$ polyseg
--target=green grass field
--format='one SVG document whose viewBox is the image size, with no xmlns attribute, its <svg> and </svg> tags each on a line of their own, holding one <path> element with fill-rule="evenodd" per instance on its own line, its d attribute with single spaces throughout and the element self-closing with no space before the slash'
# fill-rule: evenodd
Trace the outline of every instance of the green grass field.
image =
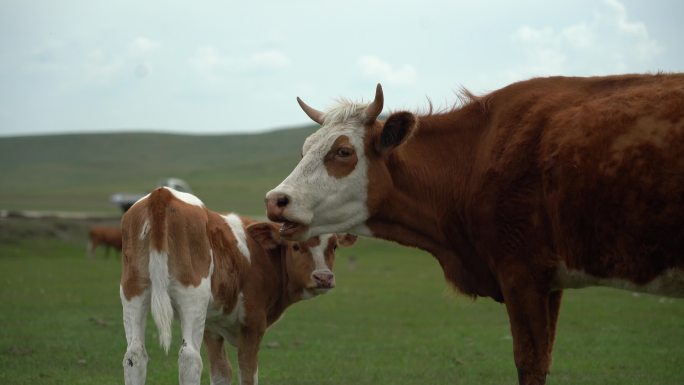
<svg viewBox="0 0 684 385">
<path fill-rule="evenodd" d="M 517 379 L 512 357 L 512 344 L 504 307 L 488 299 L 472 300 L 456 294 L 445 284 L 437 263 L 425 253 L 379 241 L 362 240 L 352 248 L 339 249 L 335 270 L 339 286 L 327 295 L 294 305 L 266 335 L 260 355 L 260 381 L 267 384 L 515 384 Z M 0 384 L 123 384 L 122 358 L 126 348 L 118 296 L 119 258 L 114 256 L 104 259 L 102 251 L 94 261 L 84 257 L 84 224 L 22 221 L 8 224 L 6 219 L 0 228 Z M 566 292 L 549 384 L 684 384 L 684 301 L 608 289 L 588 289 Z M 174 331 L 174 343 L 168 357 L 160 350 L 152 321 L 148 323 L 147 346 L 149 352 L 148 385 L 177 383 L 178 324 Z M 203 383 L 208 384 L 206 357 Z"/>
<path fill-rule="evenodd" d="M 454 293 L 444 282 L 437 262 L 423 252 L 379 241 L 363 240 L 350 249 L 340 249 L 336 269 L 338 287 L 325 296 L 293 306 L 266 335 L 260 357 L 260 379 L 262 384 L 515 384 L 517 376 L 512 357 L 512 343 L 504 307 L 486 298 L 474 301 Z M 258 135 L 198 136 L 151 134 L 66 135 L 0 139 L 0 209 L 68 210 L 116 213 L 118 209 L 107 201 L 113 192 L 147 192 L 162 178 L 173 176 L 185 179 L 210 208 L 220 211 L 235 210 L 244 214 L 263 215 L 263 193 L 278 184 L 298 161 L 302 140 L 312 129 L 307 127 Z M 87 223 L 73 221 L 0 219 L 0 384 L 123 384 L 122 358 L 126 348 L 118 291 L 120 264 L 118 257 L 86 259 L 84 247 Z M 684 384 L 684 301 L 599 288 L 565 293 L 549 384 Z M 149 320 L 147 346 L 151 359 L 148 369 L 148 385 L 177 383 L 178 330 L 169 356 L 165 356 L 157 344 L 156 330 Z M 209 383 L 205 368 L 203 383 Z"/>
</svg>

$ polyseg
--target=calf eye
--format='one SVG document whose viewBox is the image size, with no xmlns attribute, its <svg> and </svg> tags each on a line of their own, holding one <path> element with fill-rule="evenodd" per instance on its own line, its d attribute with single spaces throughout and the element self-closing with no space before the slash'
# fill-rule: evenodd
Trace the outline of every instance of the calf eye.
<svg viewBox="0 0 684 385">
<path fill-rule="evenodd" d="M 353 150 L 347 147 L 341 147 L 337 149 L 336 154 L 338 157 L 342 157 L 343 158 L 351 156 L 353 154 Z"/>
<path fill-rule="evenodd" d="M 300 246 L 298 244 L 294 244 L 293 246 L 293 250 L 295 251 L 299 251 L 300 250 Z"/>
</svg>

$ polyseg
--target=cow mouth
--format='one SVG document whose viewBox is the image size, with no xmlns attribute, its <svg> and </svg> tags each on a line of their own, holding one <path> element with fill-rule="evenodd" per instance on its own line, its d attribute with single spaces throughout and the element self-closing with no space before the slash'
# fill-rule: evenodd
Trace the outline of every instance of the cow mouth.
<svg viewBox="0 0 684 385">
<path fill-rule="evenodd" d="M 282 237 L 286 239 L 296 239 L 308 230 L 308 226 L 303 224 L 298 223 L 289 221 L 284 221 L 280 228 L 279 232 Z"/>
<path fill-rule="evenodd" d="M 326 285 L 328 286 L 320 285 L 319 285 L 307 288 L 309 291 L 316 295 L 320 295 L 326 293 L 335 287 L 334 285 Z"/>
</svg>

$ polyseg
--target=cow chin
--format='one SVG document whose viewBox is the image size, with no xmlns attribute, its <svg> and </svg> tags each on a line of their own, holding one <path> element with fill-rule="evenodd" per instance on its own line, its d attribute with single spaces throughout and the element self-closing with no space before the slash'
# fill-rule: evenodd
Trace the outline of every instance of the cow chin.
<svg viewBox="0 0 684 385">
<path fill-rule="evenodd" d="M 314 286 L 306 289 L 307 292 L 312 296 L 316 296 L 320 295 L 325 294 L 333 288 L 334 288 L 334 286 L 328 287 Z"/>
</svg>

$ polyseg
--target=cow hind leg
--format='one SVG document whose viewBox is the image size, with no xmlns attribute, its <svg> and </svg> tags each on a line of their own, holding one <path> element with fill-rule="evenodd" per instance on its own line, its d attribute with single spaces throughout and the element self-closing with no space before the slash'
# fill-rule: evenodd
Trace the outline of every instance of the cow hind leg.
<svg viewBox="0 0 684 385">
<path fill-rule="evenodd" d="M 129 300 L 125 298 L 122 289 L 120 295 L 123 308 L 123 316 L 124 326 L 127 342 L 127 350 L 123 359 L 124 377 L 126 385 L 144 385 L 146 378 L 146 370 L 148 361 L 148 357 L 145 347 L 145 330 L 147 315 L 149 311 L 150 298 L 150 294 L 149 290 L 144 291 L 141 295 L 134 297 Z"/>
<path fill-rule="evenodd" d="M 174 299 L 177 305 L 181 325 L 182 341 L 178 359 L 179 371 L 179 381 L 181 385 L 199 385 L 203 366 L 200 354 L 200 349 L 204 332 L 204 327 L 207 308 L 211 295 L 209 279 L 204 278 L 198 287 L 186 287 L 180 288 L 174 292 Z"/>
</svg>

